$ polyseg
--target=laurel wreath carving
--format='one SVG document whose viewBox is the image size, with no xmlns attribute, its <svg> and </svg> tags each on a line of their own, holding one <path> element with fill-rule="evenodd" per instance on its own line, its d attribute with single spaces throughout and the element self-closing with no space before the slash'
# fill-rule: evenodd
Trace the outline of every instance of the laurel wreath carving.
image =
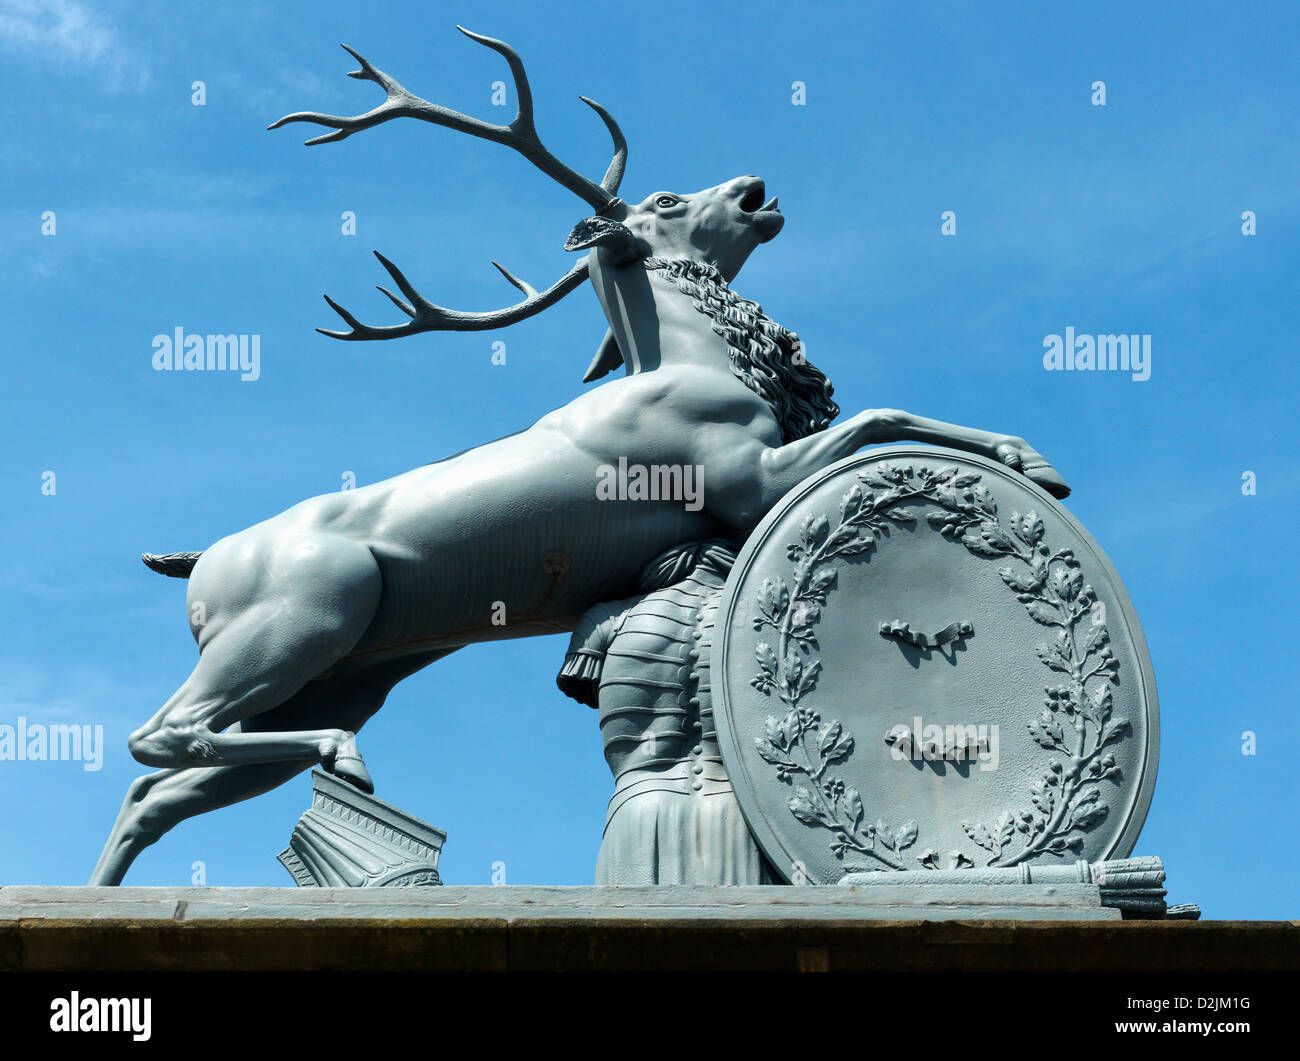
<svg viewBox="0 0 1300 1061">
<path fill-rule="evenodd" d="M 761 582 L 752 626 L 771 629 L 775 644 L 761 639 L 755 648 L 759 671 L 750 683 L 766 696 L 776 695 L 788 709 L 782 718 L 767 717 L 764 736 L 755 739 L 759 755 L 775 767 L 778 779 L 795 787 L 786 805 L 803 824 L 831 831 L 831 851 L 842 861 L 851 853 L 871 859 L 870 865 L 845 868 L 908 870 L 903 852 L 918 842 L 919 828 L 914 820 L 894 825 L 870 817 L 859 792 L 834 774 L 832 767 L 850 757 L 855 739 L 837 720 L 826 721 L 799 701 L 815 687 L 822 668 L 815 629 L 838 578 L 834 559 L 872 552 L 894 524 L 914 524 L 924 511 L 929 526 L 981 558 L 1013 560 L 998 573 L 1036 623 L 1054 632 L 1053 640 L 1036 646 L 1039 660 L 1061 678 L 1047 688 L 1042 714 L 1026 723 L 1033 741 L 1052 755 L 1031 787 L 1027 806 L 1003 813 L 993 824 L 962 821 L 963 830 L 990 866 L 1012 866 L 1042 854 L 1060 855 L 1083 848 L 1083 832 L 1096 826 L 1109 813 L 1099 783 L 1120 774 L 1114 755 L 1106 750 L 1129 726 L 1128 719 L 1112 717 L 1111 685 L 1118 684 L 1119 665 L 1110 648 L 1104 613 L 1070 549 L 1053 551 L 1044 540 L 1044 524 L 1035 512 L 1011 513 L 1007 527 L 999 519 L 997 504 L 976 473 L 960 474 L 955 466 L 935 470 L 882 463 L 858 474 L 859 481 L 842 497 L 835 527 L 823 516 L 807 516 L 800 526 L 799 541 L 786 547 L 794 566 L 791 582 L 778 577 Z M 931 847 L 915 859 L 925 869 L 940 869 L 940 854 Z M 950 851 L 949 868 L 973 867 L 975 860 L 963 851 Z"/>
</svg>

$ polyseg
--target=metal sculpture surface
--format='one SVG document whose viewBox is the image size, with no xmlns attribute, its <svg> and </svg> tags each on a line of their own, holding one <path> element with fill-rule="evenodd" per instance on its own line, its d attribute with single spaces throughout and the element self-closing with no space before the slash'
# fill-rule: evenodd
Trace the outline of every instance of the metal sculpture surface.
<svg viewBox="0 0 1300 1061">
<path fill-rule="evenodd" d="M 742 548 L 719 609 L 712 670 L 720 748 L 754 836 L 779 873 L 832 884 L 854 871 L 949 870 L 1115 860 L 1131 853 L 1153 795 L 1159 744 L 1157 693 L 1141 627 L 1119 577 L 1099 547 L 1066 510 L 1022 478 L 980 457 L 945 450 L 898 446 L 855 455 L 813 476 L 771 511 Z"/>
<path fill-rule="evenodd" d="M 277 857 L 299 887 L 417 887 L 442 885 L 437 865 L 446 834 L 439 829 L 320 770 L 313 769 L 313 803 L 296 824 L 288 847 Z"/>
<path fill-rule="evenodd" d="M 651 562 L 641 576 L 637 597 L 596 605 L 581 618 L 557 681 L 563 692 L 598 710 L 605 756 L 616 781 L 596 866 L 597 885 L 693 884 L 734 885 L 777 883 L 745 820 L 725 768 L 715 729 L 711 673 L 714 627 L 719 601 L 737 552 L 730 542 L 716 540 L 675 547 Z"/>
<path fill-rule="evenodd" d="M 518 55 L 502 41 L 466 34 L 506 58 L 514 77 L 519 112 L 507 126 L 489 124 L 422 100 L 362 58 L 353 76 L 384 88 L 386 102 L 354 118 L 300 111 L 273 123 L 312 122 L 333 130 L 308 143 L 333 142 L 398 117 L 418 119 L 509 146 L 587 203 L 595 213 L 576 225 L 564 246 L 589 253 L 543 293 L 501 269 L 526 297 L 511 307 L 479 314 L 445 309 L 424 298 L 392 263 L 379 256 L 404 298 L 382 288 L 408 319 L 400 325 L 370 327 L 331 301 L 350 329 L 326 334 L 347 340 L 384 339 L 430 331 L 498 328 L 532 316 L 590 280 L 611 328 L 586 377 L 598 379 L 622 361 L 627 375 L 588 391 L 525 430 L 382 482 L 312 499 L 196 553 L 145 558 L 151 568 L 190 579 L 188 601 L 203 602 L 207 621 L 191 627 L 201 655 L 188 680 L 128 742 L 137 761 L 163 770 L 134 781 L 91 882 L 117 884 L 139 852 L 184 818 L 258 795 L 316 764 L 367 791 L 372 787 L 354 737 L 398 681 L 470 642 L 571 631 L 588 607 L 630 595 L 645 564 L 673 544 L 722 536 L 743 539 L 773 505 L 806 477 L 869 444 L 906 440 L 941 444 L 988 456 L 1063 497 L 1069 489 L 1039 453 L 1018 437 L 942 423 L 895 410 L 867 409 L 836 425 L 830 382 L 804 356 L 796 335 L 772 321 L 729 286 L 752 251 L 778 234 L 785 220 L 759 177 L 746 175 L 692 194 L 656 192 L 636 204 L 617 198 L 627 154 L 624 137 L 607 111 L 588 100 L 615 140 L 614 160 L 598 184 L 554 158 L 535 132 L 530 88 Z M 677 500 L 609 501 L 600 494 L 601 468 L 627 466 L 702 470 L 704 488 L 698 508 Z M 495 601 L 506 609 L 506 625 L 490 621 Z"/>
</svg>

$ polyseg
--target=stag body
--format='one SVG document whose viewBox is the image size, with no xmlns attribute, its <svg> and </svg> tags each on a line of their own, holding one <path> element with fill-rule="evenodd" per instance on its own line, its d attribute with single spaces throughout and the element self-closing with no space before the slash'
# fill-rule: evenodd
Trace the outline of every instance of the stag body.
<svg viewBox="0 0 1300 1061">
<path fill-rule="evenodd" d="M 371 785 L 353 738 L 396 682 L 452 651 L 473 642 L 568 631 L 591 605 L 629 595 L 646 563 L 672 545 L 722 534 L 741 539 L 784 494 L 812 473 L 870 443 L 908 439 L 946 444 L 1000 458 L 1059 494 L 1066 490 L 1056 473 L 1021 439 L 931 421 L 892 410 L 870 410 L 830 428 L 836 409 L 824 376 L 804 360 L 796 339 L 727 287 L 754 248 L 779 233 L 784 219 L 757 177 L 746 176 L 694 194 L 656 193 L 635 206 L 615 198 L 626 150 L 613 119 L 593 103 L 615 138 L 616 156 L 600 186 L 561 166 L 536 140 L 527 83 L 517 56 L 500 41 L 474 37 L 506 56 L 515 74 L 521 112 L 510 126 L 488 126 L 418 99 L 364 60 L 356 75 L 384 86 L 388 103 L 356 119 L 304 113 L 280 121 L 314 121 L 337 130 L 314 142 L 336 139 L 394 116 L 412 116 L 511 144 L 599 211 L 576 227 L 566 247 L 590 254 L 543 294 L 501 270 L 527 297 L 509 309 L 480 315 L 446 310 L 424 299 L 392 264 L 380 258 L 409 302 L 385 291 L 410 319 L 405 325 L 371 329 L 331 302 L 352 328 L 339 339 L 385 338 L 428 330 L 495 328 L 538 312 L 590 278 L 611 328 L 587 378 L 598 377 L 622 360 L 628 374 L 587 392 L 526 430 L 372 486 L 318 497 L 216 543 L 194 564 L 188 595 L 200 659 L 186 683 L 129 742 L 137 760 L 166 769 L 135 781 L 91 881 L 118 884 L 137 853 L 185 817 L 257 795 L 316 762 L 368 790 Z M 704 468 L 703 509 L 689 512 L 681 501 L 602 501 L 598 495 L 599 468 L 619 461 Z"/>
<path fill-rule="evenodd" d="M 344 662 L 456 648 L 472 642 L 566 631 L 589 605 L 625 591 L 651 556 L 690 535 L 722 529 L 716 513 L 686 511 L 681 501 L 602 501 L 597 497 L 598 469 L 630 454 L 653 463 L 684 464 L 687 457 L 708 459 L 689 444 L 690 410 L 678 401 L 685 372 L 670 380 L 635 376 L 609 383 L 545 417 L 525 431 L 374 485 L 311 499 L 278 516 L 221 541 L 203 554 L 190 579 L 189 598 L 204 602 L 207 622 L 194 630 L 202 651 L 227 634 L 216 619 L 226 608 L 282 596 L 296 628 L 307 624 L 299 606 L 287 607 L 305 579 L 317 583 L 324 572 L 349 578 L 348 601 L 370 601 L 369 584 L 375 579 L 380 590 L 353 645 L 324 646 L 326 658 L 341 648 L 345 656 L 326 661 L 337 672 Z M 695 386 L 731 382 L 741 402 L 749 396 L 742 386 L 712 374 L 693 373 Z M 363 609 L 351 604 L 350 631 L 362 620 Z M 336 571 L 346 553 L 356 553 L 356 561 Z"/>
</svg>

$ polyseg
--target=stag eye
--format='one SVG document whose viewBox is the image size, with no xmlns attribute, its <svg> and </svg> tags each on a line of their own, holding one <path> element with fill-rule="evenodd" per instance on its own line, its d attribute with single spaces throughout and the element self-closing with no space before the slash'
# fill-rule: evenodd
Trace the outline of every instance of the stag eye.
<svg viewBox="0 0 1300 1061">
<path fill-rule="evenodd" d="M 656 200 L 656 205 L 662 208 L 669 208 L 677 204 L 679 200 L 670 195 L 661 195 Z"/>
</svg>

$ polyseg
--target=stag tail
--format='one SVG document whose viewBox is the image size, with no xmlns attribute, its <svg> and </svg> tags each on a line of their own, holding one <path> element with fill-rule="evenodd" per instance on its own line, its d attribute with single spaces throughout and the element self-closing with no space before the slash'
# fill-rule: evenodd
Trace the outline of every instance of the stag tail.
<svg viewBox="0 0 1300 1061">
<path fill-rule="evenodd" d="M 189 578 L 194 567 L 202 553 L 198 552 L 179 552 L 170 554 L 142 554 L 142 561 L 151 570 L 170 577 L 181 578 Z"/>
</svg>

